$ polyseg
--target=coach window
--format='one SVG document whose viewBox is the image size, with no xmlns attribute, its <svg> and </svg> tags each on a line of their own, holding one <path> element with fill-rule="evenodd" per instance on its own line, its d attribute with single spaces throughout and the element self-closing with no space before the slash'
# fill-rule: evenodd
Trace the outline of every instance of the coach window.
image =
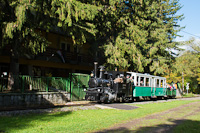
<svg viewBox="0 0 200 133">
<path fill-rule="evenodd" d="M 162 88 L 164 84 L 164 80 L 161 80 L 160 88 L 161 86 Z"/>
<path fill-rule="evenodd" d="M 159 78 L 158 80 L 157 78 L 157 87 L 160 87 L 160 83 L 159 85 L 160 81 Z"/>
<path fill-rule="evenodd" d="M 141 77 L 140 80 L 140 86 L 144 86 L 144 77 Z"/>
<path fill-rule="evenodd" d="M 145 86 L 148 86 L 149 88 L 150 84 L 150 79 L 148 78 L 146 78 L 146 82 Z"/>
<path fill-rule="evenodd" d="M 162 87 L 165 88 L 166 84 L 165 82 L 167 81 L 164 79 L 163 78 Z"/>
</svg>

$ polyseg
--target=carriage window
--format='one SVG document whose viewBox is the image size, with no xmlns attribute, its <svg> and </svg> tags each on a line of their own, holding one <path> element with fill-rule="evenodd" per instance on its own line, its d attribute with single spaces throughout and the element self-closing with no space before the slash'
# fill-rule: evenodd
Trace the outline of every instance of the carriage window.
<svg viewBox="0 0 200 133">
<path fill-rule="evenodd" d="M 140 80 L 140 86 L 144 86 L 144 77 L 141 77 Z"/>
<path fill-rule="evenodd" d="M 157 85 L 155 86 L 160 87 L 159 84 L 159 79 L 157 79 Z"/>
<path fill-rule="evenodd" d="M 150 79 L 148 78 L 146 78 L 146 82 L 145 86 L 150 86 Z"/>
<path fill-rule="evenodd" d="M 161 87 L 163 87 L 164 80 L 161 80 L 160 88 Z"/>
</svg>

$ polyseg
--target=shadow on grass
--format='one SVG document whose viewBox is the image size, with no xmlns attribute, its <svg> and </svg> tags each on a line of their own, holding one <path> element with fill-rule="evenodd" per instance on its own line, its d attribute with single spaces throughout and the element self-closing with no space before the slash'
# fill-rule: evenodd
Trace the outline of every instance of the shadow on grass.
<svg viewBox="0 0 200 133">
<path fill-rule="evenodd" d="M 68 112 L 49 113 L 33 114 L 24 115 L 20 116 L 0 116 L 0 133 L 14 131 L 19 131 L 23 129 L 26 129 L 33 126 L 37 125 L 38 121 L 40 123 L 41 121 L 45 123 L 46 121 L 46 123 L 57 120 L 62 119 L 62 118 L 67 116 L 73 113 L 70 111 L 66 111 Z"/>
<path fill-rule="evenodd" d="M 126 128 L 122 127 L 120 128 L 114 129 L 108 130 L 110 129 L 106 130 L 98 131 L 95 133 L 130 133 L 134 132 Z"/>
<path fill-rule="evenodd" d="M 196 121 L 192 120 L 183 119 L 181 120 L 167 120 L 173 124 L 163 124 L 154 126 L 142 127 L 138 128 L 140 129 L 132 130 L 125 127 L 123 127 L 112 129 L 107 129 L 100 131 L 95 132 L 97 133 L 134 133 L 132 132 L 137 133 L 167 133 L 171 132 L 180 133 L 180 132 L 187 133 L 196 133 L 200 131 L 200 121 Z M 133 126 L 134 128 L 134 125 Z"/>
</svg>

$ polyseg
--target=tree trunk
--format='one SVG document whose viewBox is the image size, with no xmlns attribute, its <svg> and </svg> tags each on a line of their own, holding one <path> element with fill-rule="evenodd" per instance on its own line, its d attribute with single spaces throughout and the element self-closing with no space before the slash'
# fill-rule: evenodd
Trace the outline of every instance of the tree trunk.
<svg viewBox="0 0 200 133">
<path fill-rule="evenodd" d="M 11 50 L 10 63 L 10 67 L 8 81 L 8 89 L 13 91 L 17 91 L 15 90 L 19 89 L 19 61 L 18 46 L 17 48 L 18 44 L 18 39 L 16 39 L 15 43 L 12 44 Z"/>
</svg>

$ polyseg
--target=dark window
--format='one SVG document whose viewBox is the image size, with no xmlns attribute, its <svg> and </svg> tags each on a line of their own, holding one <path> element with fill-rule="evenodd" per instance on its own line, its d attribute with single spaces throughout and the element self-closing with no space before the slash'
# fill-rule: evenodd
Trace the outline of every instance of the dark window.
<svg viewBox="0 0 200 133">
<path fill-rule="evenodd" d="M 70 52 L 70 44 L 67 44 L 67 52 Z"/>
<path fill-rule="evenodd" d="M 65 43 L 61 43 L 61 49 L 64 50 L 65 50 Z"/>
<path fill-rule="evenodd" d="M 74 53 L 77 53 L 77 46 L 75 46 L 74 49 Z"/>
</svg>

